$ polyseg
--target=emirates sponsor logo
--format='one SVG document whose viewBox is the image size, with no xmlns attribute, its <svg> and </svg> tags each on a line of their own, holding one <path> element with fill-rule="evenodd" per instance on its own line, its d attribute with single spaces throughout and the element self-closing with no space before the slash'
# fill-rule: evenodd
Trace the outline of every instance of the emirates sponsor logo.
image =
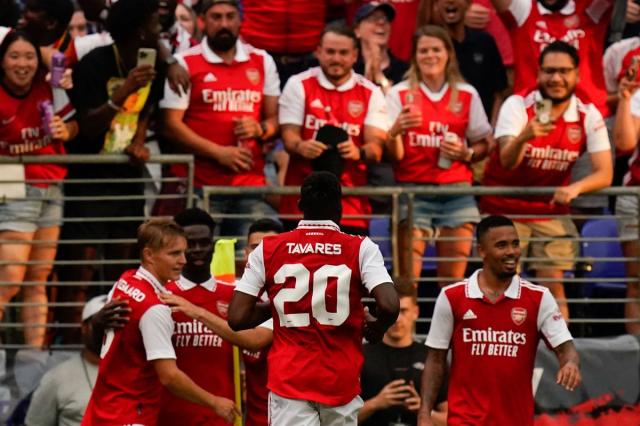
<svg viewBox="0 0 640 426">
<path fill-rule="evenodd" d="M 511 357 L 517 357 L 519 348 L 527 344 L 527 338 L 526 334 L 522 332 L 495 330 L 490 327 L 486 329 L 474 329 L 465 327 L 462 331 L 463 342 L 468 344 L 469 352 L 471 356 Z"/>
<path fill-rule="evenodd" d="M 571 143 L 576 144 L 580 142 L 582 138 L 583 132 L 581 127 L 577 126 L 569 126 L 567 129 L 567 137 Z"/>
<path fill-rule="evenodd" d="M 175 321 L 175 325 L 173 337 L 174 345 L 176 348 L 181 347 L 222 347 L 223 341 L 221 337 L 214 333 L 199 321 L 194 319 L 187 321 Z"/>
<path fill-rule="evenodd" d="M 305 120 L 304 124 L 305 128 L 316 131 L 326 124 L 327 124 L 327 120 L 319 118 L 312 114 L 308 114 L 305 116 Z M 348 135 L 354 137 L 358 137 L 361 132 L 361 127 L 359 124 L 355 124 L 343 122 L 344 123 L 338 123 L 337 125 L 346 131 Z"/>
<path fill-rule="evenodd" d="M 580 40 L 586 37 L 584 30 L 576 28 L 574 29 L 570 29 L 559 39 L 571 45 L 577 49 L 579 49 Z M 540 45 L 540 50 L 542 50 L 549 44 L 557 40 L 557 38 L 548 33 L 545 29 L 537 29 L 534 33 L 533 40 L 536 43 Z"/>
<path fill-rule="evenodd" d="M 244 112 L 251 113 L 255 110 L 259 110 L 262 99 L 262 92 L 248 89 L 236 90 L 229 88 L 222 90 L 202 89 L 202 102 L 212 104 L 212 110 L 220 112 Z"/>
<path fill-rule="evenodd" d="M 521 325 L 525 322 L 527 315 L 527 310 L 524 308 L 518 307 L 514 307 L 511 311 L 511 318 L 513 322 L 517 325 Z"/>
<path fill-rule="evenodd" d="M 530 144 L 527 144 L 525 155 L 527 167 L 544 170 L 563 172 L 567 171 L 578 158 L 581 152 L 577 149 L 554 148 L 548 145 L 544 147 L 536 147 Z"/>
<path fill-rule="evenodd" d="M 246 71 L 246 76 L 250 83 L 254 85 L 258 85 L 260 82 L 260 75 L 259 71 L 255 68 L 251 68 L 247 70 Z"/>
<path fill-rule="evenodd" d="M 348 103 L 348 111 L 351 116 L 355 118 L 359 117 L 363 112 L 364 110 L 364 105 L 362 101 L 355 101 L 353 100 Z"/>
</svg>

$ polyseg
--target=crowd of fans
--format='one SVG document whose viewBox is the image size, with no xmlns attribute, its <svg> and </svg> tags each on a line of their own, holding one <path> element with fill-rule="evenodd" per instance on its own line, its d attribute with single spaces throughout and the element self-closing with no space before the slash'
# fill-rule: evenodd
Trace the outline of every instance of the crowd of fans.
<svg viewBox="0 0 640 426">
<path fill-rule="evenodd" d="M 71 0 L 0 1 L 0 60 L 0 155 L 129 154 L 130 164 L 29 164 L 23 167 L 1 166 L 6 179 L 27 179 L 19 200 L 0 204 L 0 281 L 13 284 L 0 286 L 0 305 L 10 302 L 21 290 L 26 343 L 37 347 L 45 345 L 46 301 L 53 260 L 81 260 L 82 265 L 62 261 L 53 274 L 60 282 L 90 282 L 96 278 L 96 259 L 134 259 L 134 244 L 111 244 L 107 241 L 131 238 L 144 214 L 174 215 L 185 206 L 158 201 L 152 209 L 141 199 L 89 202 L 78 199 L 62 202 L 63 197 L 143 195 L 145 176 L 185 178 L 188 170 L 179 164 L 164 168 L 147 163 L 152 153 L 187 153 L 195 155 L 194 187 L 198 196 L 207 185 L 239 186 L 298 185 L 313 170 L 329 170 L 339 176 L 344 187 L 397 185 L 559 187 L 554 196 L 521 198 L 459 196 L 416 196 L 410 223 L 405 199 L 401 204 L 400 247 L 402 276 L 420 276 L 425 245 L 436 237 L 438 255 L 460 259 L 436 265 L 441 285 L 464 278 L 473 230 L 482 213 L 545 216 L 584 211 L 575 200 L 582 194 L 615 184 L 636 185 L 638 164 L 634 153 L 630 161 L 616 161 L 636 151 L 639 117 L 637 89 L 640 44 L 636 35 L 607 47 L 613 1 L 523 0 L 283 1 Z M 517 219 L 521 238 L 553 238 L 552 242 L 531 243 L 530 254 L 540 260 L 527 268 L 546 280 L 556 299 L 565 299 L 562 275 L 573 268 L 577 244 L 563 237 L 576 237 L 579 231 L 569 218 L 542 219 Z M 215 196 L 208 207 L 212 213 L 281 217 L 285 229 L 292 229 L 300 212 L 294 195 L 278 198 Z M 389 200 L 352 195 L 343 199 L 343 231 L 367 235 L 369 214 L 390 212 Z M 60 286 L 55 292 L 56 302 L 84 302 L 92 294 L 87 286 Z M 624 255 L 635 257 L 638 251 L 634 219 L 620 222 Z M 250 220 L 225 219 L 220 223 L 220 235 L 246 235 Z M 619 196 L 615 211 L 637 216 L 637 199 Z M 628 2 L 625 34 L 632 34 L 640 16 L 637 4 Z M 56 322 L 80 322 L 80 311 L 66 308 L 54 313 Z M 105 280 L 115 280 L 127 266 L 114 262 L 100 271 Z M 627 303 L 627 318 L 640 318 L 639 304 Z M 628 285 L 628 297 L 639 297 L 638 284 Z M 58 239 L 88 241 L 57 247 Z M 128 183 L 100 183 L 109 178 L 129 178 Z M 628 262 L 628 276 L 637 276 L 636 263 Z M 638 333 L 639 325 L 630 323 L 627 330 Z M 561 303 L 562 313 L 568 318 L 568 307 Z M 588 212 L 604 212 L 605 204 Z"/>
</svg>

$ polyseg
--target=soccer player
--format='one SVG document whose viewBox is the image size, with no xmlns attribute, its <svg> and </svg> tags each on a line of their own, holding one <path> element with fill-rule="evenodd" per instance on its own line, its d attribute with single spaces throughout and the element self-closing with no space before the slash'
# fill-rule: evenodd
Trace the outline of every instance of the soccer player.
<svg viewBox="0 0 640 426">
<path fill-rule="evenodd" d="M 363 332 L 369 341 L 379 341 L 386 330 L 397 318 L 399 307 L 398 298 L 378 248 L 370 239 L 341 233 L 338 225 L 341 215 L 341 187 L 336 176 L 328 172 L 314 172 L 302 184 L 299 206 L 305 217 L 294 231 L 266 237 L 251 254 L 243 276 L 237 285 L 229 311 L 229 326 L 235 330 L 254 327 L 272 316 L 274 320 L 274 339 L 268 358 L 269 414 L 273 425 L 355 425 L 362 402 L 360 395 L 359 374 L 363 362 L 362 347 Z M 364 310 L 361 300 L 366 290 L 375 298 L 378 319 Z M 263 288 L 269 296 L 270 306 L 255 304 Z"/>
<path fill-rule="evenodd" d="M 534 404 L 531 386 L 534 363 L 539 340 L 543 338 L 556 354 L 560 365 L 556 378 L 558 384 L 571 391 L 580 385 L 579 357 L 566 324 L 555 301 L 547 288 L 528 283 L 516 274 L 520 254 L 519 237 L 512 221 L 502 216 L 488 216 L 478 224 L 476 231 L 478 253 L 483 260 L 483 268 L 477 271 L 467 280 L 445 287 L 438 296 L 430 329 L 426 343 L 428 350 L 422 382 L 423 403 L 419 415 L 419 426 L 432 425 L 431 412 L 445 373 L 447 352 L 451 347 L 452 359 L 448 389 L 448 425 L 484 424 L 533 426 Z"/>
<path fill-rule="evenodd" d="M 207 392 L 191 380 L 176 364 L 176 356 L 170 339 L 174 328 L 170 308 L 158 300 L 158 294 L 166 293 L 166 282 L 178 279 L 185 262 L 186 241 L 183 230 L 174 221 L 155 219 L 142 224 L 138 231 L 138 245 L 140 249 L 141 265 L 139 269 L 125 272 L 112 289 L 111 298 L 128 299 L 129 321 L 119 330 L 107 330 L 101 352 L 101 361 L 97 379 L 82 425 L 130 424 L 149 425 L 157 424 L 163 386 L 176 395 L 207 407 L 230 422 L 239 414 L 233 402 Z"/>
</svg>

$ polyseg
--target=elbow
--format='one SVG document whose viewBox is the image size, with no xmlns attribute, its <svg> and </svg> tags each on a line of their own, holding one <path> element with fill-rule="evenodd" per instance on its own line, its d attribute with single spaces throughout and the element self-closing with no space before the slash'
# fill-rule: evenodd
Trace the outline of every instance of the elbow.
<svg viewBox="0 0 640 426">
<path fill-rule="evenodd" d="M 517 166 L 517 163 L 504 156 L 500 155 L 500 163 L 502 167 L 509 171 L 513 171 Z"/>
<path fill-rule="evenodd" d="M 171 369 L 164 371 L 158 372 L 158 378 L 161 384 L 165 387 L 171 390 L 173 383 L 175 383 L 178 374 L 178 370 L 176 369 Z"/>
<path fill-rule="evenodd" d="M 244 330 L 249 328 L 246 323 L 244 316 L 239 312 L 230 308 L 228 318 L 228 324 L 231 329 L 236 332 Z"/>
</svg>

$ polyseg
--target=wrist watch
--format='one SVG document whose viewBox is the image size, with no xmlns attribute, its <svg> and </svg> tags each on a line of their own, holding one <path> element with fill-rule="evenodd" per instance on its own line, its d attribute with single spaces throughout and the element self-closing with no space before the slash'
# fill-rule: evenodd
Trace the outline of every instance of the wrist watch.
<svg viewBox="0 0 640 426">
<path fill-rule="evenodd" d="M 177 61 L 175 57 L 173 56 L 169 56 L 169 57 L 164 60 L 166 61 L 164 61 L 167 66 L 171 66 L 177 63 Z"/>
</svg>

